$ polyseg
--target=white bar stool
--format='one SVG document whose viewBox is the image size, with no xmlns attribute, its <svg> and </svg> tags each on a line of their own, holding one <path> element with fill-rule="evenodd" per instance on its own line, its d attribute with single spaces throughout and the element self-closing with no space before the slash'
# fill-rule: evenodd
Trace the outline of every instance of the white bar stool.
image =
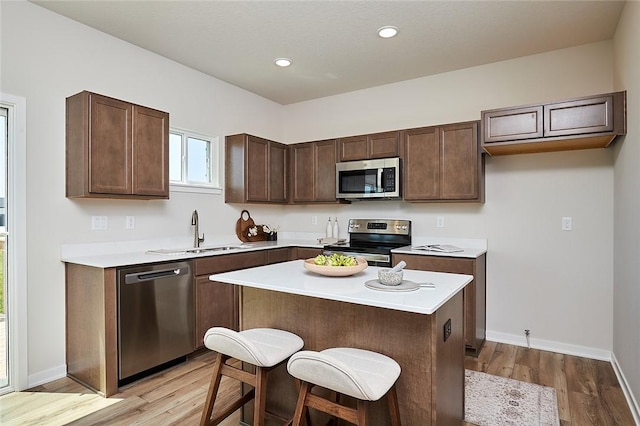
<svg viewBox="0 0 640 426">
<path fill-rule="evenodd" d="M 222 327 L 214 327 L 205 332 L 204 343 L 208 349 L 218 352 L 214 367 L 213 375 L 201 419 L 200 425 L 216 425 L 249 401 L 255 399 L 254 405 L 253 426 L 264 426 L 266 395 L 267 373 L 303 347 L 304 343 L 300 337 L 292 333 L 282 330 L 266 328 L 257 328 L 239 332 Z M 224 375 L 248 384 L 254 387 L 251 391 L 219 410 L 213 420 L 211 417 L 221 378 Z M 226 360 L 233 358 L 256 366 L 254 374 L 227 364 Z"/>
<path fill-rule="evenodd" d="M 310 351 L 300 351 L 290 357 L 287 366 L 289 374 L 302 381 L 300 389 L 295 413 L 293 419 L 293 426 L 300 425 L 308 407 L 321 411 L 360 426 L 366 426 L 366 407 L 369 402 L 378 400 L 387 394 L 392 426 L 401 426 L 395 383 L 400 375 L 401 369 L 396 361 L 384 355 L 370 351 L 352 348 L 331 348 L 320 352 Z M 357 399 L 357 409 L 348 407 L 309 392 L 313 386 L 319 386 L 338 393 L 350 396 Z"/>
</svg>

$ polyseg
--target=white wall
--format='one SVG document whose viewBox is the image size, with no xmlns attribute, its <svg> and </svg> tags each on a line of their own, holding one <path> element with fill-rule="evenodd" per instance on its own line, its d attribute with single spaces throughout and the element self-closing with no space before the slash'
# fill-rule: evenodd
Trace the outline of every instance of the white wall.
<svg viewBox="0 0 640 426">
<path fill-rule="evenodd" d="M 234 227 L 240 208 L 224 206 L 222 196 L 183 194 L 173 194 L 170 201 L 72 200 L 65 198 L 65 98 L 83 90 L 88 90 L 170 112 L 170 125 L 225 139 L 224 135 L 246 131 L 277 140 L 282 138 L 282 106 L 84 26 L 30 3 L 21 2 L 1 2 L 1 92 L 25 97 L 27 101 L 27 252 L 28 282 L 20 284 L 28 287 L 28 360 L 31 385 L 64 372 L 65 358 L 65 340 L 64 267 L 60 260 L 60 244 L 70 242 L 140 240 L 163 236 L 189 239 L 191 210 L 199 209 L 202 228 L 210 242 L 214 234 L 234 236 Z M 103 232 L 90 231 L 90 215 L 108 215 L 110 230 Z M 125 231 L 125 215 L 136 216 L 136 230 Z"/>
<path fill-rule="evenodd" d="M 490 157 L 486 158 L 486 203 L 482 205 L 430 204 L 360 204 L 336 209 L 343 222 L 353 215 L 406 216 L 416 221 L 415 235 L 487 238 L 489 246 L 487 272 L 487 333 L 492 339 L 525 344 L 524 329 L 531 329 L 532 345 L 608 359 L 612 344 L 613 149 Z M 345 135 L 480 119 L 480 110 L 608 92 L 613 88 L 613 62 L 612 43 L 604 42 L 527 57 L 292 105 L 285 107 L 285 136 L 288 141 L 314 140 Z M 573 216 L 574 231 L 569 232 L 559 230 L 562 216 Z M 288 222 L 303 228 L 309 223 L 308 215 L 297 215 Z M 445 215 L 446 226 L 442 229 L 435 228 L 435 215 Z"/>
<path fill-rule="evenodd" d="M 2 59 L 0 82 L 3 92 L 27 97 L 28 189 L 28 252 L 29 372 L 32 384 L 59 374 L 64 365 L 64 269 L 59 260 L 59 245 L 72 242 L 137 240 L 168 236 L 190 238 L 190 212 L 197 207 L 208 242 L 233 236 L 234 225 L 242 206 L 226 206 L 221 196 L 172 194 L 170 201 L 74 200 L 64 198 L 64 98 L 85 89 L 171 112 L 171 125 L 219 136 L 243 131 L 289 143 L 385 130 L 477 119 L 483 109 L 606 92 L 613 90 L 613 44 L 608 42 L 593 44 L 282 107 L 25 2 L 1 2 Z M 488 329 L 496 337 L 524 344 L 523 328 L 531 329 L 532 342 L 602 357 L 612 349 L 613 149 L 487 158 L 486 204 L 410 204 L 401 202 L 359 203 L 347 206 L 247 206 L 259 222 L 281 224 L 284 231 L 322 232 L 326 216 L 338 216 L 343 227 L 349 217 L 393 217 L 413 219 L 415 235 L 487 238 L 489 242 L 488 267 Z M 91 215 L 109 215 L 110 231 L 92 232 L 89 228 Z M 560 232 L 560 217 L 573 216 L 574 232 Z M 136 215 L 136 231 L 124 231 L 124 216 Z M 435 228 L 435 215 L 445 215 L 446 228 Z M 310 225 L 314 214 L 320 216 L 319 225 Z"/>
<path fill-rule="evenodd" d="M 640 358 L 640 264 L 640 192 L 638 185 L 640 181 L 640 108 L 637 103 L 640 98 L 640 50 L 638 44 L 640 40 L 640 2 L 627 2 L 615 36 L 615 88 L 626 89 L 628 97 L 628 127 L 624 142 L 616 147 L 615 154 L 614 191 L 615 195 L 614 210 L 614 237 L 615 241 L 614 250 L 613 333 L 613 352 L 629 388 L 636 397 L 635 404 L 636 421 L 640 424 L 640 366 L 638 362 Z"/>
</svg>

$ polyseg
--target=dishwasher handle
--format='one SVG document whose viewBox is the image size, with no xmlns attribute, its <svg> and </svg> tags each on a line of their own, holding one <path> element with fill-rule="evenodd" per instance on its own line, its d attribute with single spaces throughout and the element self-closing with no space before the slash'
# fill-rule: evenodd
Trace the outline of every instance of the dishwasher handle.
<svg viewBox="0 0 640 426">
<path fill-rule="evenodd" d="M 188 267 L 180 267 L 176 268 L 166 269 L 147 272 L 131 273 L 125 275 L 125 284 L 133 284 L 143 282 L 163 279 L 170 278 L 178 276 L 187 274 L 190 272 Z"/>
</svg>

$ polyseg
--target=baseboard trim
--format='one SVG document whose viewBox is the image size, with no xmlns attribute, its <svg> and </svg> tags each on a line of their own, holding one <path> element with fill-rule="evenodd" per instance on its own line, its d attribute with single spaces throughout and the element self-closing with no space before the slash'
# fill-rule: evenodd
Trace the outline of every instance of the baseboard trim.
<svg viewBox="0 0 640 426">
<path fill-rule="evenodd" d="M 531 338 L 529 343 L 531 348 L 565 354 L 606 361 L 611 361 L 611 352 L 609 351 L 581 346 L 540 339 Z M 528 347 L 524 336 L 497 332 L 487 330 L 486 335 L 486 339 L 490 341 L 524 347 Z"/>
<path fill-rule="evenodd" d="M 637 425 L 640 425 L 640 406 L 633 393 L 625 377 L 614 353 L 612 351 L 612 358 L 611 363 L 613 367 L 615 373 L 617 377 L 626 399 L 635 421 Z"/>
<path fill-rule="evenodd" d="M 28 376 L 28 388 L 32 388 L 56 380 L 66 377 L 67 374 L 66 365 L 62 365 L 57 367 Z"/>
</svg>

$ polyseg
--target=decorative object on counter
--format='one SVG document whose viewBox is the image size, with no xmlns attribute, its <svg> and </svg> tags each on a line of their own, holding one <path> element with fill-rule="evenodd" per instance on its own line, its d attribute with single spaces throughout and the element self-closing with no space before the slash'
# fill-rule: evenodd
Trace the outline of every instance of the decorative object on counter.
<svg viewBox="0 0 640 426">
<path fill-rule="evenodd" d="M 263 230 L 263 226 L 257 226 L 254 221 L 251 217 L 248 210 L 242 210 L 240 217 L 236 223 L 236 234 L 239 239 L 244 242 L 248 242 L 265 241 L 267 237 Z"/>
<path fill-rule="evenodd" d="M 263 225 L 262 228 L 263 231 L 266 236 L 266 240 L 269 241 L 277 241 L 277 233 L 281 226 Z"/>
<path fill-rule="evenodd" d="M 333 238 L 339 238 L 339 226 L 337 216 L 334 220 L 332 228 L 332 234 Z"/>
<path fill-rule="evenodd" d="M 403 269 L 406 265 L 406 262 L 401 261 L 391 269 L 380 269 L 378 272 L 378 276 L 380 283 L 390 286 L 396 286 L 400 285 L 403 281 Z"/>
<path fill-rule="evenodd" d="M 325 276 L 339 277 L 344 276 L 350 276 L 362 271 L 367 268 L 368 264 L 366 260 L 359 257 L 355 257 L 357 264 L 353 266 L 335 266 L 319 265 L 315 263 L 316 258 L 312 258 L 304 260 L 304 267 L 309 271 Z"/>
<path fill-rule="evenodd" d="M 428 245 L 416 246 L 413 248 L 420 250 L 424 250 L 429 251 L 447 253 L 462 252 L 465 250 L 456 246 L 444 244 L 430 244 Z"/>
<path fill-rule="evenodd" d="M 333 238 L 333 229 L 331 221 L 331 217 L 329 217 L 326 227 L 326 237 L 329 238 Z M 336 237 L 337 239 L 337 236 Z"/>
<path fill-rule="evenodd" d="M 399 285 L 387 285 L 383 284 L 378 280 L 369 280 L 365 282 L 365 287 L 373 290 L 390 291 L 414 291 L 423 288 L 435 289 L 435 284 L 429 282 L 423 283 L 418 283 L 411 281 L 407 280 L 403 280 Z"/>
</svg>

